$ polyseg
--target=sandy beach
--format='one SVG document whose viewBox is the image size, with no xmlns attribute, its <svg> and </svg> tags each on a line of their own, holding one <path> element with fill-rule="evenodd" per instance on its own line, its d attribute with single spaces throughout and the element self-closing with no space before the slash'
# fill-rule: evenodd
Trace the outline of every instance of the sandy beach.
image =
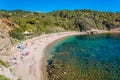
<svg viewBox="0 0 120 80">
<path fill-rule="evenodd" d="M 44 72 L 43 74 L 44 68 L 45 70 L 44 65 L 45 61 L 43 60 L 45 55 L 44 53 L 44 49 L 50 44 L 56 40 L 57 40 L 64 37 L 72 35 L 74 35 L 87 34 L 84 32 L 62 32 L 60 33 L 48 34 L 42 35 L 38 37 L 36 37 L 32 39 L 27 40 L 21 43 L 22 47 L 22 49 L 18 48 L 17 49 L 17 45 L 13 45 L 15 46 L 10 50 L 12 51 L 11 60 L 12 61 L 10 65 L 10 69 L 12 70 L 14 76 L 18 77 L 23 80 L 46 80 L 45 76 L 44 78 L 45 74 Z"/>
</svg>

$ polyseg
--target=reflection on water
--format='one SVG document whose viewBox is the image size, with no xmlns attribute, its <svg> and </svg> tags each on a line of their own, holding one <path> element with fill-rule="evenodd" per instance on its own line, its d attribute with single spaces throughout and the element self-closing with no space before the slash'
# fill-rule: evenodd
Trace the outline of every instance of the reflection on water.
<svg viewBox="0 0 120 80">
<path fill-rule="evenodd" d="M 89 35 L 73 36 L 62 41 L 64 42 L 59 45 L 57 45 L 59 42 L 56 44 L 57 46 L 52 47 L 53 51 L 51 51 L 51 48 L 48 52 L 53 55 L 55 56 L 48 60 L 48 64 L 47 68 L 49 80 L 120 80 L 120 34 L 98 34 L 96 35 Z M 71 41 L 68 41 L 69 40 Z"/>
</svg>

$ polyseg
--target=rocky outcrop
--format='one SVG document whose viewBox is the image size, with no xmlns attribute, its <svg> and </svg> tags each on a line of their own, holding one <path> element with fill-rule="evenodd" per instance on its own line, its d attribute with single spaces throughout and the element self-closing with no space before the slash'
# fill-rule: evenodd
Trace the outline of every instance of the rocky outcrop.
<svg viewBox="0 0 120 80">
<path fill-rule="evenodd" d="M 7 54 L 7 53 L 9 50 L 11 46 L 11 42 L 9 38 L 1 31 L 0 32 L 0 54 Z"/>
<path fill-rule="evenodd" d="M 3 54 L 9 54 L 10 52 L 9 51 L 11 46 L 11 42 L 9 37 L 8 36 L 5 32 L 3 28 L 4 24 L 3 26 L 1 19 L 0 22 L 0 55 Z"/>
<path fill-rule="evenodd" d="M 2 28 L 8 37 L 9 35 L 9 31 L 12 30 L 13 27 L 19 27 L 17 25 L 4 18 L 0 18 L 0 28 Z"/>
</svg>

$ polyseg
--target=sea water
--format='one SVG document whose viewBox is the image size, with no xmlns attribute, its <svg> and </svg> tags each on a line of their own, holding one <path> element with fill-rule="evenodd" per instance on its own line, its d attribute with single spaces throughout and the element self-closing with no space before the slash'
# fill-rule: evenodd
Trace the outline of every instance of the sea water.
<svg viewBox="0 0 120 80">
<path fill-rule="evenodd" d="M 85 35 L 73 36 L 62 39 L 54 43 L 48 51 L 49 54 L 52 55 L 52 56 L 53 57 L 49 58 L 47 68 L 48 76 L 49 80 L 120 80 L 120 34 L 118 33 L 114 33 L 109 34 L 103 34 Z"/>
</svg>

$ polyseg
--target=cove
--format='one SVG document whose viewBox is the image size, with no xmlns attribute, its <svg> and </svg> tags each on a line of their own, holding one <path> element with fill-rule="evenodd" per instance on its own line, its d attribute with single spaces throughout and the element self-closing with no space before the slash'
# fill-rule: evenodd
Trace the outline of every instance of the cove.
<svg viewBox="0 0 120 80">
<path fill-rule="evenodd" d="M 48 50 L 49 55 L 47 68 L 48 76 L 49 80 L 120 80 L 120 33 L 106 33 L 108 34 L 103 34 L 85 35 L 80 35 L 67 37 L 63 39 L 57 41 L 53 44 L 51 46 Z"/>
</svg>

